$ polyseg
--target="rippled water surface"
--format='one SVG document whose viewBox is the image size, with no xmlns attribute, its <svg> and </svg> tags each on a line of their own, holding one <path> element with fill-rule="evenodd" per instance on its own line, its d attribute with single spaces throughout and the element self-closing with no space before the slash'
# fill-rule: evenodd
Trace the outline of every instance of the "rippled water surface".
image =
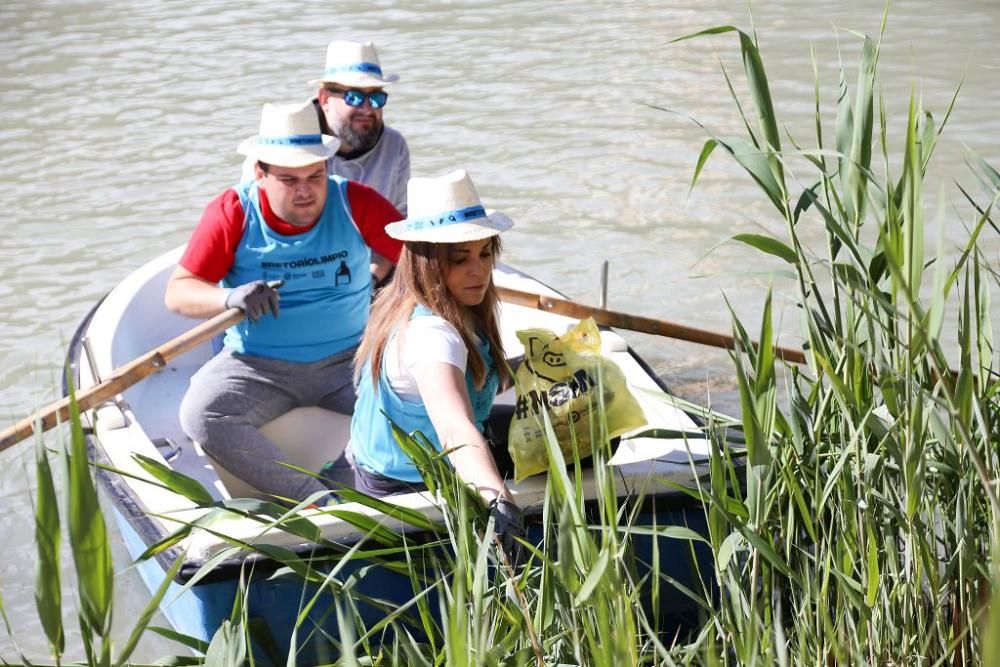
<svg viewBox="0 0 1000 667">
<path fill-rule="evenodd" d="M 738 232 L 783 231 L 749 179 L 719 154 L 710 161 L 693 193 L 687 192 L 705 134 L 688 116 L 721 134 L 742 132 L 719 67 L 721 58 L 742 91 L 736 38 L 732 35 L 670 44 L 671 38 L 724 23 L 750 28 L 742 0 L 600 2 L 466 1 L 418 3 L 96 2 L 8 0 L 0 6 L 0 208 L 5 233 L 0 248 L 0 421 L 3 425 L 58 397 L 64 349 L 77 323 L 104 293 L 140 264 L 185 241 L 206 202 L 239 177 L 238 142 L 255 132 L 263 102 L 301 100 L 313 92 L 306 83 L 320 73 L 326 42 L 333 38 L 374 39 L 386 70 L 399 73 L 385 117 L 410 140 L 414 175 L 435 175 L 459 166 L 470 170 L 487 205 L 505 210 L 518 224 L 506 238 L 506 259 L 575 298 L 596 302 L 601 260 L 610 260 L 609 307 L 725 332 L 730 326 L 724 298 L 754 327 L 775 266 L 754 253 L 723 241 Z M 939 121 L 961 79 L 965 80 L 926 189 L 931 220 L 943 200 L 947 243 L 959 243 L 969 220 L 953 181 L 970 181 L 962 161 L 964 143 L 1000 168 L 1000 64 L 994 29 L 1000 8 L 993 0 L 905 0 L 893 3 L 880 62 L 890 141 L 897 156 L 904 129 L 900 119 L 912 89 Z M 813 48 L 826 111 L 834 104 L 840 57 L 853 83 L 860 43 L 857 33 L 878 33 L 882 10 L 871 3 L 772 0 L 755 9 L 755 22 L 779 115 L 788 133 L 813 146 Z M 23 446 L 0 457 L 1 531 L 5 544 L 0 583 L 20 646 L 30 658 L 47 653 L 33 611 L 29 449 Z M 728 407 L 735 403 L 725 353 L 636 334 L 629 339 L 683 396 Z M 149 597 L 121 557 L 117 624 L 125 629 Z M 147 640 L 139 651 L 144 660 L 177 650 L 164 640 Z M 776 308 L 790 304 L 789 285 L 775 279 Z M 0 656 L 12 660 L 16 651 L 6 637 L 0 639 Z M 788 308 L 781 329 L 793 332 L 794 311 Z M 984 243 L 993 258 L 1000 246 L 993 236 Z M 806 231 L 819 249 L 821 231 Z"/>
</svg>

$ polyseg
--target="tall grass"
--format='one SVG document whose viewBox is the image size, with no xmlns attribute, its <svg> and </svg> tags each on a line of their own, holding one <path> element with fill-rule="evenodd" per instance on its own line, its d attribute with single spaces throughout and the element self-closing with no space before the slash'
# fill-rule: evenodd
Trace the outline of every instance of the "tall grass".
<svg viewBox="0 0 1000 667">
<path fill-rule="evenodd" d="M 348 489 L 337 492 L 342 500 L 370 506 L 405 522 L 419 532 L 400 535 L 345 506 L 333 505 L 323 510 L 359 527 L 368 536 L 349 548 L 324 540 L 312 523 L 297 517 L 296 511 L 262 501 L 232 500 L 205 506 L 211 513 L 198 523 L 201 529 L 214 523 L 213 514 L 236 514 L 259 522 L 262 530 L 275 527 L 291 532 L 321 550 L 310 555 L 248 542 L 231 543 L 241 553 L 256 552 L 284 566 L 275 574 L 301 580 L 303 593 L 293 637 L 273 638 L 240 614 L 245 598 L 239 595 L 233 615 L 216 635 L 207 651 L 213 655 L 255 655 L 258 662 L 313 664 L 339 658 L 340 664 L 474 665 L 536 664 L 618 665 L 669 664 L 678 648 L 671 645 L 679 628 L 674 620 L 663 620 L 656 602 L 678 577 L 661 569 L 655 537 L 672 540 L 684 561 L 698 557 L 686 540 L 705 540 L 695 531 L 674 525 L 666 531 L 644 522 L 649 513 L 640 494 L 620 501 L 608 460 L 611 452 L 606 430 L 598 419 L 598 446 L 593 455 L 593 482 L 590 489 L 579 459 L 567 465 L 548 423 L 551 467 L 544 502 L 531 519 L 530 539 L 524 543 L 524 563 L 512 563 L 494 543 L 491 522 L 479 497 L 459 481 L 442 454 L 419 434 L 396 433 L 397 440 L 417 464 L 432 495 L 438 498 L 443 515 L 441 524 Z M 379 577 L 388 569 L 408 576 L 413 599 L 403 605 L 393 605 L 359 594 L 358 577 Z M 186 490 L 190 498 L 203 497 L 175 472 L 161 468 L 155 476 L 172 488 Z M 198 527 L 192 525 L 147 551 L 150 556 Z M 692 608 L 697 616 L 700 584 L 687 583 Z M 337 635 L 325 634 L 324 618 L 336 614 Z M 268 654 L 267 645 L 288 645 L 287 655 Z"/>
<path fill-rule="evenodd" d="M 153 594 L 135 621 L 125 641 L 116 650 L 112 635 L 113 598 L 115 589 L 109 536 L 93 479 L 78 408 L 74 401 L 70 407 L 70 427 L 59 443 L 57 452 L 64 469 L 64 517 L 60 516 L 59 503 L 48 451 L 40 434 L 35 439 L 36 464 L 35 539 L 37 559 L 34 585 L 37 618 L 55 664 L 64 663 L 67 648 L 64 615 L 63 582 L 61 572 L 63 530 L 69 535 L 70 553 L 77 576 L 72 586 L 84 664 L 104 666 L 132 664 L 131 658 L 166 592 L 166 584 Z M 7 634 L 25 665 L 33 661 L 18 648 L 0 596 L 0 610 Z M 177 574 L 183 562 L 180 558 L 168 572 L 167 582 Z M 194 661 L 181 656 L 174 663 L 186 664 Z"/>
<path fill-rule="evenodd" d="M 827 139 L 817 73 L 814 146 L 791 137 L 783 148 L 776 107 L 754 36 L 727 25 L 681 39 L 730 33 L 738 37 L 752 111 L 729 88 L 746 128 L 745 138 L 710 137 L 698 159 L 693 184 L 713 151 L 721 146 L 757 184 L 785 226 L 785 237 L 745 233 L 734 238 L 786 263 L 794 274 L 808 369 L 786 368 L 785 410 L 779 409 L 769 298 L 760 323 L 761 349 L 754 351 L 743 323 L 734 317 L 734 329 L 744 346 L 734 357 L 747 450 L 745 485 L 719 484 L 738 470 L 716 449 L 711 483 L 698 489 L 709 507 L 711 540 L 721 594 L 706 629 L 707 655 L 718 664 L 977 664 L 981 659 L 1000 514 L 996 487 L 1000 474 L 1000 406 L 990 318 L 990 293 L 998 278 L 977 245 L 981 234 L 995 226 L 990 217 L 1000 191 L 998 173 L 973 155 L 969 161 L 981 187 L 975 196 L 962 189 L 973 208 L 968 241 L 955 258 L 939 241 L 936 255 L 927 254 L 923 189 L 928 167 L 952 106 L 939 125 L 914 92 L 903 123 L 890 123 L 878 85 L 879 40 L 864 37 L 853 94 L 841 66 L 832 139 Z M 826 234 L 822 254 L 813 255 L 799 239 L 806 229 L 818 225 Z M 957 328 L 946 327 L 946 306 L 957 306 Z M 958 366 L 948 367 L 948 349 L 958 349 Z M 901 160 L 891 153 L 892 142 L 901 142 Z"/>
</svg>

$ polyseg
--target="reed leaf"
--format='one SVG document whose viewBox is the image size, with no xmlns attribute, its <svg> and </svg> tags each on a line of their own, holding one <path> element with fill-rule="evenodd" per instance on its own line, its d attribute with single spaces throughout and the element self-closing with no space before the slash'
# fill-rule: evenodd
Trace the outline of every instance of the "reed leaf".
<svg viewBox="0 0 1000 667">
<path fill-rule="evenodd" d="M 209 575 L 222 563 L 237 556 L 242 550 L 241 547 L 232 546 L 222 548 L 206 560 L 196 572 L 188 578 L 173 597 L 171 602 L 175 601 Z M 200 648 L 194 647 L 199 651 L 203 653 L 208 649 L 206 645 Z"/>
<path fill-rule="evenodd" d="M 708 139 L 703 146 L 697 161 L 689 188 L 689 195 L 696 185 L 698 178 L 708 159 L 714 150 L 720 143 L 714 139 Z"/>
<path fill-rule="evenodd" d="M 421 512 L 387 502 L 352 489 L 342 488 L 335 492 L 342 502 L 354 502 L 379 511 L 387 516 L 401 521 L 409 525 L 419 529 L 433 532 L 438 530 L 441 526 L 429 519 Z"/>
<path fill-rule="evenodd" d="M 842 59 L 838 69 L 839 74 L 837 100 L 837 110 L 835 124 L 835 144 L 839 155 L 837 172 L 843 193 L 851 192 L 851 185 L 849 177 L 851 171 L 850 158 L 852 150 L 852 141 L 856 134 L 854 127 L 854 109 L 851 102 L 847 77 Z M 858 220 L 853 209 L 848 208 L 853 203 L 848 198 L 844 203 L 844 212 L 848 221 Z M 820 98 L 818 87 L 815 97 L 817 106 Z M 817 118 L 817 127 L 821 123 Z"/>
<path fill-rule="evenodd" d="M 43 440 L 40 434 L 36 437 L 36 468 L 35 541 L 38 558 L 34 589 L 35 606 L 52 653 L 58 661 L 65 648 L 65 639 L 62 621 L 61 575 L 60 568 L 61 526 L 54 482 Z"/>
<path fill-rule="evenodd" d="M 155 459 L 135 452 L 132 457 L 142 468 L 172 491 L 190 500 L 200 506 L 211 505 L 214 501 L 213 497 L 198 481 L 179 472 Z"/>
<path fill-rule="evenodd" d="M 366 534 L 381 544 L 390 547 L 401 547 L 404 539 L 397 533 L 382 525 L 382 520 L 370 517 L 359 512 L 338 508 L 327 508 L 326 512 L 357 527 Z"/>
<path fill-rule="evenodd" d="M 861 266 L 865 267 L 866 263 L 861 250 L 845 223 L 833 215 L 834 214 L 821 203 L 818 197 L 811 189 L 807 189 L 802 192 L 801 198 L 805 200 L 821 214 L 827 231 L 832 234 L 836 242 L 836 246 L 831 251 L 831 257 L 835 258 L 841 245 L 846 246 L 850 252 L 853 259 Z"/>
<path fill-rule="evenodd" d="M 981 274 L 982 261 L 977 261 L 974 266 L 973 283 L 976 297 L 975 301 L 976 313 L 976 342 L 979 372 L 977 376 L 981 386 L 986 386 L 990 377 L 988 360 L 992 360 L 994 349 L 991 311 L 991 293 L 988 281 Z"/>
<path fill-rule="evenodd" d="M 113 576 L 112 561 L 107 531 L 90 471 L 78 407 L 71 392 L 70 413 L 71 435 L 69 445 L 63 449 L 63 457 L 66 470 L 66 508 L 68 529 L 79 589 L 82 625 L 89 631 L 95 632 L 102 637 L 107 637 L 111 626 L 111 608 L 113 596 Z M 110 648 L 110 643 L 105 643 L 106 650 Z"/>
<path fill-rule="evenodd" d="M 0 590 L 0 619 L 2 619 L 6 633 L 11 642 L 11 644 L 24 664 L 30 666 L 31 662 L 27 659 L 17 644 L 4 603 L 2 594 L 2 590 Z"/>
<path fill-rule="evenodd" d="M 137 562 L 149 559 L 177 545 L 187 538 L 192 533 L 192 526 L 185 525 L 164 539 L 151 545 L 141 554 L 136 559 Z"/>
<path fill-rule="evenodd" d="M 148 626 L 148 631 L 187 647 L 199 653 L 203 654 L 207 652 L 209 643 L 194 638 L 170 628 L 166 628 L 158 626 Z"/>
<path fill-rule="evenodd" d="M 166 573 L 162 581 L 139 615 L 116 659 L 116 665 L 130 665 L 129 659 L 137 646 L 153 617 L 156 613 L 160 603 L 163 599 L 184 563 L 184 558 L 182 554 L 173 563 Z"/>
<path fill-rule="evenodd" d="M 786 206 L 781 183 L 775 175 L 772 160 L 764 150 L 743 139 L 729 137 L 725 139 L 715 137 L 715 139 L 744 169 L 764 192 L 778 210 L 784 212 Z"/>
<path fill-rule="evenodd" d="M 744 243 L 761 251 L 779 258 L 791 264 L 797 263 L 798 257 L 793 249 L 776 238 L 767 235 L 759 234 L 736 234 L 731 239 Z"/>
<path fill-rule="evenodd" d="M 653 535 L 677 540 L 692 541 L 709 543 L 705 536 L 685 526 L 675 526 L 671 525 L 661 526 L 642 526 L 630 525 L 622 528 L 620 533 L 630 535 Z M 596 532 L 604 526 L 601 525 L 595 525 L 590 527 Z"/>
<path fill-rule="evenodd" d="M 596 588 L 602 583 L 605 573 L 608 568 L 610 561 L 610 552 L 607 550 L 602 550 L 598 556 L 597 560 L 590 568 L 589 572 L 587 572 L 586 577 L 575 596 L 574 604 L 578 606 L 582 606 L 587 603 Z"/>
<path fill-rule="evenodd" d="M 871 151 L 874 115 L 873 106 L 877 49 L 871 38 L 866 36 L 862 50 L 855 97 L 855 107 L 852 117 L 850 138 L 838 138 L 838 145 L 845 144 L 849 147 L 846 160 L 841 163 L 842 176 L 846 193 L 847 213 L 856 227 L 862 224 L 867 206 L 867 196 L 868 186 L 867 177 L 871 163 Z"/>
<path fill-rule="evenodd" d="M 989 605 L 986 626 L 983 630 L 984 643 L 981 664 L 986 665 L 1000 664 L 1000 576 L 994 574 L 992 581 L 992 594 Z M 994 552 L 1000 545 L 994 545 Z"/>
<path fill-rule="evenodd" d="M 221 667 L 240 667 L 244 664 L 247 654 L 247 649 L 244 629 L 241 625 L 230 620 L 225 620 L 219 629 L 214 635 L 205 654 L 205 664 Z"/>
<path fill-rule="evenodd" d="M 902 201 L 901 205 L 902 219 L 902 267 L 907 287 L 911 290 L 916 290 L 920 286 L 924 262 L 924 231 L 922 207 L 922 196 L 923 164 L 921 148 L 918 142 L 918 103 L 915 96 L 911 96 L 908 117 L 902 172 Z"/>
<path fill-rule="evenodd" d="M 341 651 L 340 659 L 340 663 L 346 667 L 358 667 L 360 664 L 355 649 L 355 644 L 356 634 L 353 617 L 345 613 L 343 606 L 339 599 L 335 598 L 334 602 L 337 621 L 337 626 L 341 633 L 340 641 L 342 646 L 347 650 Z"/>
<path fill-rule="evenodd" d="M 784 178 L 782 165 L 775 155 L 781 151 L 780 136 L 778 130 L 778 124 L 763 63 L 754 40 L 742 31 L 738 31 L 745 71 L 751 94 L 758 112 L 758 118 L 765 141 L 768 158 L 775 182 L 781 185 L 781 191 L 784 192 Z"/>
</svg>

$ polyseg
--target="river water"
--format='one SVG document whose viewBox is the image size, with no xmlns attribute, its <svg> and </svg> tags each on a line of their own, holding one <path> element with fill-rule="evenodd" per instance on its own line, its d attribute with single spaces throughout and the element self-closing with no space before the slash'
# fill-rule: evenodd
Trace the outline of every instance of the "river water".
<svg viewBox="0 0 1000 667">
<path fill-rule="evenodd" d="M 0 204 L 5 232 L 0 251 L 0 426 L 58 398 L 63 355 L 74 328 L 95 301 L 133 269 L 185 240 L 206 202 L 237 179 L 241 161 L 234 147 L 255 132 L 263 102 L 301 100 L 313 92 L 306 82 L 321 73 L 326 42 L 334 38 L 374 39 L 385 70 L 400 73 L 384 118 L 409 138 L 414 175 L 436 175 L 460 166 L 470 171 L 487 205 L 506 211 L 518 224 L 505 238 L 507 260 L 582 302 L 597 302 L 601 261 L 610 261 L 609 307 L 725 332 L 731 328 L 726 299 L 753 330 L 758 326 L 758 310 L 773 281 L 781 331 L 795 330 L 790 283 L 768 275 L 777 265 L 725 239 L 743 231 L 782 234 L 782 226 L 748 177 L 720 153 L 711 159 L 693 193 L 687 192 L 705 133 L 689 116 L 721 135 L 743 132 L 720 70 L 720 59 L 743 92 L 737 40 L 732 34 L 671 44 L 672 38 L 724 23 L 750 29 L 745 3 L 735 0 L 596 2 L 588 0 L 319 3 L 33 0 L 6 0 L 0 7 Z M 880 63 L 892 154 L 900 156 L 907 99 L 914 90 L 939 121 L 963 76 L 963 89 L 935 159 L 926 205 L 932 220 L 942 200 L 950 253 L 971 219 L 953 181 L 972 182 L 962 159 L 966 145 L 1000 168 L 1000 54 L 995 47 L 996 0 L 902 0 L 891 7 Z M 813 146 L 813 48 L 828 125 L 832 123 L 840 58 L 853 84 L 863 33 L 878 34 L 883 10 L 862 0 L 771 0 L 754 8 L 754 21 L 782 125 L 805 146 Z M 34 613 L 30 445 L 0 454 L 0 533 L 6 546 L 0 565 L 0 588 L 20 649 L 32 659 L 48 653 Z M 724 352 L 636 334 L 628 338 L 683 397 L 724 407 L 735 406 L 731 372 Z M 149 596 L 118 549 L 117 628 L 121 640 Z M 147 638 L 137 656 L 147 661 L 178 649 L 165 640 Z M 10 638 L 1 637 L 0 657 L 11 661 L 18 655 Z M 985 243 L 994 258 L 1000 245 L 990 229 Z M 805 232 L 818 251 L 822 234 Z M 76 603 L 69 586 L 64 604 Z"/>
</svg>

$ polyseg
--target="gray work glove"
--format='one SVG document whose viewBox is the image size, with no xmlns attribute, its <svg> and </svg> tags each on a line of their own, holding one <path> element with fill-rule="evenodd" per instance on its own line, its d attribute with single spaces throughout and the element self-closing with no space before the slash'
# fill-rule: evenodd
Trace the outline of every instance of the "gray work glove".
<svg viewBox="0 0 1000 667">
<path fill-rule="evenodd" d="M 519 564 L 523 553 L 523 548 L 516 538 L 525 538 L 525 531 L 522 513 L 516 504 L 503 498 L 498 497 L 489 503 L 489 511 L 494 520 L 494 531 L 500 546 L 512 567 L 516 568 Z"/>
<path fill-rule="evenodd" d="M 225 303 L 226 308 L 240 308 L 252 322 L 256 322 L 264 315 L 271 311 L 276 319 L 279 313 L 279 296 L 277 290 L 261 280 L 240 285 L 229 290 Z"/>
</svg>

